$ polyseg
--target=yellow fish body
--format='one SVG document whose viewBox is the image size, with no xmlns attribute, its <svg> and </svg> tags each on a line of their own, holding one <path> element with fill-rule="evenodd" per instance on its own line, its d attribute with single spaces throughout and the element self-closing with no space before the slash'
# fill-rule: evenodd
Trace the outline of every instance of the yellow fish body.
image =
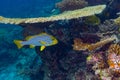
<svg viewBox="0 0 120 80">
<path fill-rule="evenodd" d="M 36 46 L 41 46 L 40 51 L 43 51 L 44 50 L 46 46 L 50 46 L 54 45 L 58 43 L 58 40 L 54 37 L 53 36 L 46 33 L 42 33 L 37 35 L 32 36 L 28 36 L 24 39 L 26 39 L 26 41 L 16 40 L 14 40 L 14 42 L 17 46 L 19 49 L 23 47 L 25 45 L 30 45 L 30 48 L 34 48 Z"/>
</svg>

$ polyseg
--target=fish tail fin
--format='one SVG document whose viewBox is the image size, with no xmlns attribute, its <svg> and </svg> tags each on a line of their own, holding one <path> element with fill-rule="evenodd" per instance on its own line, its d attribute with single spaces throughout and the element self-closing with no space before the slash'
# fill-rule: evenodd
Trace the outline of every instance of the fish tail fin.
<svg viewBox="0 0 120 80">
<path fill-rule="evenodd" d="M 21 44 L 22 41 L 20 40 L 14 40 L 14 43 L 17 45 L 18 49 L 22 48 L 24 45 Z"/>
</svg>

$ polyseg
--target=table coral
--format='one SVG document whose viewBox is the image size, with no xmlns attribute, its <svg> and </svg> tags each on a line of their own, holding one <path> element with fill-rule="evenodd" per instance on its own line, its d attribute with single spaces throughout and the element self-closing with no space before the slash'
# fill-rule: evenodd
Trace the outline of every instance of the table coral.
<svg viewBox="0 0 120 80">
<path fill-rule="evenodd" d="M 100 14 L 106 7 L 106 5 L 98 5 L 96 6 L 86 7 L 82 9 L 79 9 L 71 11 L 67 11 L 57 15 L 49 16 L 51 17 L 46 17 L 32 18 L 7 18 L 0 16 L 0 23 L 11 24 L 20 25 L 21 24 L 25 24 L 40 23 L 53 22 L 61 20 L 67 20 L 76 19 L 82 17 L 90 16 L 96 14 Z"/>
</svg>

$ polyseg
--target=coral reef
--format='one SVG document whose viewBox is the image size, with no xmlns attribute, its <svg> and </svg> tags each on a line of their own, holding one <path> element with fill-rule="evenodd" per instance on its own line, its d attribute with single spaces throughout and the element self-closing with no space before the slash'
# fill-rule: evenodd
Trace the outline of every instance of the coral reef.
<svg viewBox="0 0 120 80">
<path fill-rule="evenodd" d="M 102 40 L 98 42 L 93 44 L 88 44 L 90 43 L 86 44 L 88 43 L 84 43 L 79 39 L 75 39 L 74 42 L 73 49 L 76 50 L 80 50 L 78 51 L 83 50 L 93 51 L 105 45 L 106 44 L 107 44 L 117 39 L 115 37 L 111 37 L 109 38 L 108 38 L 104 40 Z"/>
<path fill-rule="evenodd" d="M 47 80 L 51 79 L 49 80 L 69 80 L 73 79 L 74 76 L 77 71 L 82 68 L 82 69 L 86 68 L 83 66 L 87 65 L 85 63 L 85 58 L 86 56 L 82 54 L 80 53 L 82 52 L 77 52 L 70 49 L 72 48 L 68 48 L 70 47 L 64 44 L 63 46 L 63 43 L 59 43 L 57 46 L 49 47 L 43 52 L 43 54 L 40 53 L 38 49 L 36 49 L 38 54 L 40 55 L 43 62 L 44 67 L 43 65 L 42 70 L 45 71 L 46 75 L 44 79 L 45 80 L 46 80 L 47 77 Z M 57 50 L 57 51 L 55 50 L 56 48 Z"/>
<path fill-rule="evenodd" d="M 118 55 L 120 55 L 120 45 L 118 44 L 113 44 L 109 47 L 108 52 L 109 53 L 114 53 Z"/>
<path fill-rule="evenodd" d="M 89 4 L 84 0 L 63 0 L 60 2 L 56 3 L 56 7 L 60 9 L 62 12 L 65 11 L 79 9 L 87 6 Z"/>
<path fill-rule="evenodd" d="M 120 56 L 119 51 L 120 47 L 119 44 L 111 44 L 107 51 L 103 52 L 100 52 L 94 53 L 90 55 L 89 56 L 87 59 L 87 63 L 88 65 L 93 64 L 92 70 L 94 70 L 96 75 L 100 77 L 100 79 L 105 80 L 103 79 L 108 80 L 117 80 L 115 79 L 119 80 L 120 78 Z"/>
<path fill-rule="evenodd" d="M 118 25 L 120 25 L 120 17 L 119 17 L 115 19 L 114 18 L 114 22 Z"/>
<path fill-rule="evenodd" d="M 93 76 L 95 75 L 91 73 L 87 70 L 81 70 L 81 69 L 75 72 L 75 80 L 100 80 L 95 76 Z"/>
<path fill-rule="evenodd" d="M 116 76 L 120 76 L 120 55 L 118 55 L 115 53 L 109 53 L 108 55 L 108 59 L 109 69 L 111 70 L 112 74 Z"/>
<path fill-rule="evenodd" d="M 115 74 L 119 74 L 116 76 L 120 76 L 120 45 L 116 44 L 113 44 L 109 47 L 108 52 L 108 61 L 109 67 L 113 72 Z"/>
<path fill-rule="evenodd" d="M 75 39 L 74 42 L 73 49 L 76 50 L 87 50 L 90 45 L 91 44 L 84 43 L 79 39 Z"/>
<path fill-rule="evenodd" d="M 104 20 L 104 23 L 99 25 L 98 28 L 99 26 L 99 32 L 105 33 L 110 32 L 117 32 L 119 28 L 118 25 L 115 24 L 114 21 L 110 20 L 106 20 L 105 22 Z"/>
<path fill-rule="evenodd" d="M 109 0 L 85 0 L 89 3 L 87 4 L 93 5 L 104 4 Z M 111 1 L 112 1 L 113 0 L 111 0 Z"/>
<path fill-rule="evenodd" d="M 22 30 L 17 28 L 13 30 L 14 32 L 1 35 L 0 40 L 1 40 L 0 44 L 2 44 L 8 50 L 4 50 L 0 47 L 1 52 L 1 56 L 3 56 L 7 58 L 6 62 L 0 64 L 2 66 L 3 66 L 0 70 L 4 69 L 4 70 L 0 72 L 4 74 L 0 76 L 0 78 L 6 74 L 9 76 L 8 74 L 16 74 L 12 76 L 17 79 L 16 75 L 20 76 L 24 76 L 22 78 L 26 79 L 28 78 L 32 80 L 120 80 L 120 57 L 119 34 L 118 30 L 119 26 L 119 18 L 111 20 L 108 19 L 114 17 L 109 15 L 109 10 L 115 14 L 117 12 L 111 11 L 112 6 L 116 6 L 115 4 L 111 6 L 107 5 L 101 5 L 91 6 L 81 9 L 79 9 L 71 11 L 67 11 L 60 14 L 51 16 L 49 17 L 27 18 L 7 18 L 0 16 L 0 23 L 11 24 L 19 25 L 22 26 Z M 36 47 L 35 50 L 31 49 L 26 49 L 29 47 L 27 46 L 20 51 L 15 47 L 12 42 L 13 40 L 17 38 L 19 39 L 25 37 L 29 35 L 34 35 L 39 33 L 41 32 L 45 32 L 50 34 L 56 37 L 59 41 L 60 42 L 56 45 L 51 47 L 47 47 L 43 52 L 39 51 L 39 46 Z M 74 8 L 75 8 L 80 4 L 82 4 L 78 6 L 83 7 L 87 5 L 87 4 L 85 0 L 64 0 L 62 2 L 57 4 L 60 5 L 58 6 L 63 5 L 69 6 L 69 4 L 64 4 L 62 3 L 65 1 L 65 3 L 72 2 L 72 6 L 74 4 Z M 93 5 L 94 1 L 98 3 L 95 4 L 101 3 L 106 0 L 91 0 L 91 4 L 89 0 L 88 5 Z M 9 65 L 5 65 L 5 63 L 8 64 L 9 62 L 13 64 L 14 69 Z M 0 57 L 0 61 L 5 60 L 1 57 Z M 0 34 L 5 33 L 0 30 Z M 7 70 L 6 68 L 5 70 L 4 66 L 8 66 Z M 7 37 L 12 36 L 11 39 Z M 78 2 L 78 1 L 83 3 L 75 3 Z M 109 16 L 109 18 L 106 18 L 106 16 Z M 10 61 L 10 58 L 12 58 L 12 61 Z M 23 37 L 19 37 L 18 35 L 22 36 Z M 11 45 L 13 45 L 14 46 L 12 48 Z M 64 9 L 68 9 L 66 8 L 64 7 Z M 5 32 L 9 32 L 11 31 L 7 31 Z M 74 43 L 73 45 L 73 41 L 74 39 Z M 4 41 L 5 43 L 1 42 Z M 8 79 L 7 77 L 5 80 Z M 18 32 L 21 31 L 20 33 Z M 118 37 L 118 42 L 117 40 Z M 15 54 L 12 53 L 17 53 Z M 42 64 L 41 62 L 42 59 Z"/>
<path fill-rule="evenodd" d="M 29 23 L 27 24 L 31 23 L 29 24 L 34 23 L 43 23 L 56 21 L 61 20 L 65 20 L 76 19 L 81 17 L 90 16 L 95 14 L 99 14 L 100 13 L 105 9 L 106 5 L 98 5 L 96 6 L 87 7 L 85 8 L 76 10 L 70 11 L 65 12 L 60 14 L 48 17 L 44 17 L 34 18 L 7 18 L 0 16 L 0 23 L 11 24 L 16 24 L 17 25 L 22 24 L 26 24 Z"/>
</svg>

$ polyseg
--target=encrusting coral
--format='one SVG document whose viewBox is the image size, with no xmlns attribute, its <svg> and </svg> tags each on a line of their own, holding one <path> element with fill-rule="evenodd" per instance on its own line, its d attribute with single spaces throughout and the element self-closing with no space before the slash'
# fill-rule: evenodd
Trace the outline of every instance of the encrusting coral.
<svg viewBox="0 0 120 80">
<path fill-rule="evenodd" d="M 65 11 L 78 9 L 82 8 L 88 5 L 87 1 L 83 0 L 63 0 L 60 2 L 56 3 L 56 7 L 60 9 L 62 12 Z"/>
<path fill-rule="evenodd" d="M 20 24 L 25 23 L 23 24 L 32 23 L 41 23 L 52 22 L 60 20 L 67 20 L 76 19 L 81 17 L 92 16 L 90 15 L 100 14 L 106 7 L 106 5 L 98 5 L 96 6 L 86 7 L 82 9 L 75 10 L 71 11 L 67 11 L 57 15 L 49 16 L 51 17 L 46 17 L 32 18 L 7 18 L 0 16 L 0 23 L 11 24 L 19 25 Z"/>
</svg>

